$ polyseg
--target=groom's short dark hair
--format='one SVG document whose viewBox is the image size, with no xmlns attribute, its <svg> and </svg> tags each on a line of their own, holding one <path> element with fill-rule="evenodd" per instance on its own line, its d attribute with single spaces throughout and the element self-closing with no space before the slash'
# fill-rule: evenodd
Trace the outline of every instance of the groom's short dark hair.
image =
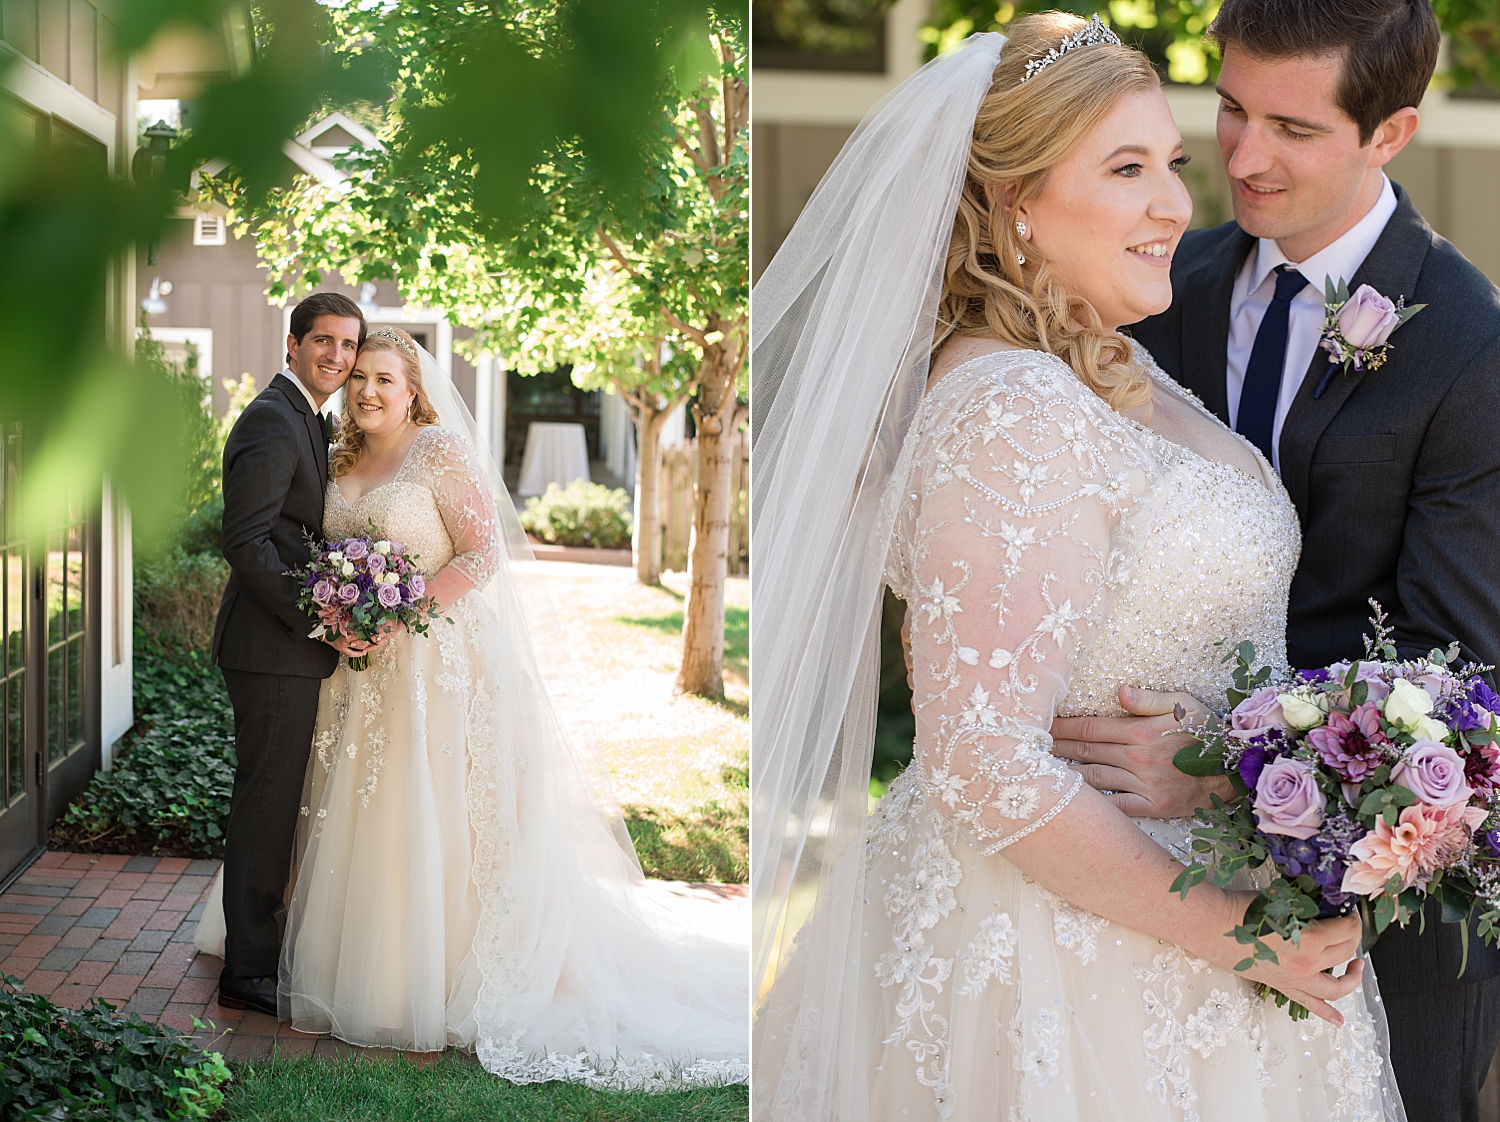
<svg viewBox="0 0 1500 1122">
<path fill-rule="evenodd" d="M 356 303 L 344 295 L 333 292 L 317 292 L 310 295 L 294 307 L 290 319 L 290 333 L 299 345 L 314 325 L 316 318 L 322 315 L 331 315 L 343 318 L 350 318 L 359 320 L 359 343 L 362 347 L 366 335 L 367 327 L 362 311 Z"/>
<path fill-rule="evenodd" d="M 1430 0 L 1224 0 L 1207 33 L 1222 49 L 1230 44 L 1252 56 L 1275 59 L 1332 54 L 1343 55 L 1343 69 L 1336 94 L 1339 105 L 1358 126 L 1361 145 L 1367 144 L 1379 124 L 1401 108 L 1418 106 L 1432 77 L 1437 62 L 1439 31 Z"/>
</svg>

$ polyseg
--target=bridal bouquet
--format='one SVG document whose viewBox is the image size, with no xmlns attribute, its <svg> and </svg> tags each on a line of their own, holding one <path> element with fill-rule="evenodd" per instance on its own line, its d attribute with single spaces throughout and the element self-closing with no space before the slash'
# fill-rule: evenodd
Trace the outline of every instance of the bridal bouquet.
<svg viewBox="0 0 1500 1122">
<path fill-rule="evenodd" d="M 1370 940 L 1395 921 L 1404 926 L 1431 896 L 1440 904 L 1443 921 L 1460 923 L 1467 963 L 1468 915 L 1479 909 L 1478 933 L 1489 943 L 1500 941 L 1500 701 L 1479 675 L 1481 667 L 1456 668 L 1457 644 L 1418 660 L 1400 661 L 1377 604 L 1376 639 L 1366 639 L 1366 657 L 1273 680 L 1270 667 L 1254 669 L 1255 649 L 1244 642 L 1225 656 L 1236 663 L 1228 715 L 1193 730 L 1199 739 L 1177 754 L 1178 770 L 1197 776 L 1225 775 L 1241 798 L 1229 805 L 1214 795 L 1212 809 L 1199 809 L 1190 862 L 1172 887 L 1183 895 L 1206 878 L 1225 888 L 1238 870 L 1271 864 L 1275 875 L 1253 900 L 1233 935 L 1253 951 L 1236 969 L 1276 956 L 1261 938 L 1269 931 L 1295 943 L 1312 920 L 1359 910 Z M 1292 1002 L 1294 1018 L 1308 1013 Z M 1289 999 L 1271 990 L 1281 1006 Z"/>
<path fill-rule="evenodd" d="M 375 638 L 387 621 L 396 621 L 417 634 L 425 634 L 430 620 L 437 617 L 437 603 L 425 594 L 425 579 L 415 564 L 418 555 L 408 553 L 402 543 L 375 539 L 360 536 L 327 543 L 320 549 L 314 549 L 311 563 L 291 574 L 303 582 L 297 604 L 315 615 L 319 621 L 309 637 L 318 638 L 333 635 L 369 642 Z M 369 665 L 368 654 L 349 659 L 350 669 L 363 672 Z"/>
</svg>

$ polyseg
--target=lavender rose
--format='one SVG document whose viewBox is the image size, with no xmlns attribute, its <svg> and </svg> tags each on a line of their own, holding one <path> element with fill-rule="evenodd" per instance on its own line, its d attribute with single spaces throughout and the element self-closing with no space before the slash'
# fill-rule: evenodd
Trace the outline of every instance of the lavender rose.
<svg viewBox="0 0 1500 1122">
<path fill-rule="evenodd" d="M 402 599 L 398 586 L 391 584 L 381 584 L 377 592 L 377 598 L 383 607 L 392 608 L 398 607 Z"/>
<path fill-rule="evenodd" d="M 1303 840 L 1313 837 L 1322 823 L 1324 800 L 1312 771 L 1300 762 L 1287 757 L 1281 757 L 1267 764 L 1259 778 L 1254 807 L 1260 829 L 1269 834 L 1279 834 Z"/>
<path fill-rule="evenodd" d="M 344 554 L 349 560 L 356 561 L 366 557 L 369 551 L 367 543 L 360 539 L 350 539 L 345 544 Z"/>
<path fill-rule="evenodd" d="M 1357 289 L 1339 312 L 1337 318 L 1339 331 L 1349 344 L 1359 350 L 1383 345 L 1400 322 L 1393 302 L 1365 283 Z"/>
<path fill-rule="evenodd" d="M 1421 802 L 1437 809 L 1446 809 L 1467 803 L 1473 792 L 1465 778 L 1464 763 L 1453 748 L 1425 739 L 1416 741 L 1403 760 L 1392 769 L 1391 781 L 1412 791 Z"/>
<path fill-rule="evenodd" d="M 372 553 L 367 560 L 367 568 L 370 573 L 374 575 L 378 575 L 384 571 L 386 563 L 385 557 L 378 553 Z"/>
<path fill-rule="evenodd" d="M 1290 727 L 1277 696 L 1278 692 L 1275 688 L 1267 686 L 1257 690 L 1235 707 L 1230 716 L 1232 728 L 1235 732 L 1251 734 L 1272 728 L 1285 729 Z"/>
<path fill-rule="evenodd" d="M 425 593 L 425 582 L 421 573 L 414 573 L 407 579 L 407 585 L 411 593 L 414 598 L 421 598 Z"/>
<path fill-rule="evenodd" d="M 350 605 L 359 599 L 360 593 L 358 586 L 352 583 L 346 583 L 339 588 L 338 593 L 338 598 L 341 603 L 345 605 Z"/>
<path fill-rule="evenodd" d="M 312 591 L 313 600 L 318 604 L 325 606 L 332 601 L 335 595 L 335 587 L 332 581 L 325 579 L 317 581 L 313 586 Z"/>
</svg>

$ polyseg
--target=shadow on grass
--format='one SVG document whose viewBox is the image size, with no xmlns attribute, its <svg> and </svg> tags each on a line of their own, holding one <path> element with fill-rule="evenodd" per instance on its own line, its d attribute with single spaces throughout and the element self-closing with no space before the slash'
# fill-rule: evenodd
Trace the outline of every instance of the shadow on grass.
<svg viewBox="0 0 1500 1122">
<path fill-rule="evenodd" d="M 659 879 L 732 883 L 748 882 L 748 768 L 742 764 L 722 766 L 719 780 L 730 789 L 723 799 L 713 798 L 683 814 L 660 808 L 632 804 L 622 807 L 626 825 L 646 876 Z"/>
<path fill-rule="evenodd" d="M 503 1119 L 525 1122 L 642 1122 L 741 1122 L 748 1117 L 748 1089 L 743 1085 L 659 1094 L 596 1091 L 580 1085 L 556 1082 L 528 1085 L 514 1085 L 485 1071 L 471 1059 L 450 1051 L 437 1063 L 419 1066 L 404 1057 L 373 1060 L 350 1058 L 335 1061 L 307 1058 L 277 1058 L 234 1065 L 235 1080 L 226 1087 L 226 1102 L 214 1122 L 476 1122 Z"/>
<path fill-rule="evenodd" d="M 749 621 L 748 608 L 726 607 L 724 661 L 725 671 L 748 682 L 749 672 Z M 651 629 L 665 634 L 680 635 L 684 624 L 683 612 L 678 611 L 653 616 L 633 617 L 615 616 L 614 622 Z M 725 698 L 714 703 L 742 718 L 748 718 L 748 704 Z"/>
</svg>

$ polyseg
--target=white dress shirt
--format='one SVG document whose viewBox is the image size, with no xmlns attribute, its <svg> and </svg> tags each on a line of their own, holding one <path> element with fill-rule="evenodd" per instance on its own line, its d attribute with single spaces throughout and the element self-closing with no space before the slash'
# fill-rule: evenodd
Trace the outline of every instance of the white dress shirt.
<svg viewBox="0 0 1500 1122">
<path fill-rule="evenodd" d="M 1273 466 L 1279 471 L 1279 443 L 1284 421 L 1320 342 L 1325 315 L 1324 278 L 1349 281 L 1374 247 L 1398 204 L 1390 181 L 1383 177 L 1383 190 L 1371 210 L 1337 240 L 1300 263 L 1290 262 L 1274 240 L 1262 238 L 1237 275 L 1231 295 L 1226 382 L 1230 427 L 1236 426 L 1241 393 L 1255 338 L 1275 291 L 1274 268 L 1285 263 L 1294 266 L 1310 283 L 1291 300 L 1286 354 L 1272 431 Z"/>
<path fill-rule="evenodd" d="M 316 401 L 306 387 L 294 373 L 288 367 L 283 370 L 283 375 L 292 381 L 302 393 L 312 408 L 315 415 L 320 413 L 320 408 Z"/>
</svg>

